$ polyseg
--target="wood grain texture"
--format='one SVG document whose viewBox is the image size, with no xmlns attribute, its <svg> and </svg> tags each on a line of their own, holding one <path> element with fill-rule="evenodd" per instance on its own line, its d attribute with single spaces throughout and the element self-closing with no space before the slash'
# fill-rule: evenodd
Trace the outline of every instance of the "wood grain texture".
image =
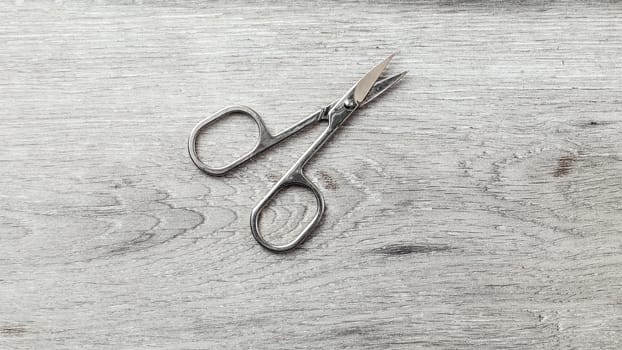
<svg viewBox="0 0 622 350">
<path fill-rule="evenodd" d="M 622 343 L 622 4 L 599 2 L 293 2 L 33 2 L 0 2 L 0 349 L 292 349 L 297 348 L 408 349 L 417 348 L 556 349 L 620 349 Z M 338 96 L 375 63 L 399 48 L 391 72 L 409 69 L 411 74 L 396 88 L 354 116 L 316 158 L 307 171 L 326 196 L 327 210 L 323 223 L 312 238 L 291 254 L 275 255 L 262 250 L 250 236 L 248 219 L 251 208 L 319 133 L 321 126 L 267 153 L 224 178 L 207 177 L 195 168 L 186 154 L 186 136 L 197 121 L 228 104 L 243 103 L 256 109 L 274 130 L 282 129 Z M 288 227 L 309 213 L 305 193 L 293 192 L 294 206 L 276 206 L 265 217 L 268 227 Z M 252 127 L 205 139 L 201 149 L 252 135 Z"/>
</svg>

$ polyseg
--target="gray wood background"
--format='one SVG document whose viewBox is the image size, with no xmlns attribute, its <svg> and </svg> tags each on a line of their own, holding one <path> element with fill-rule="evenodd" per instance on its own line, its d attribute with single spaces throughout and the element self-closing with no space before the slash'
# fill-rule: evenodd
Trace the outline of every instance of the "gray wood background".
<svg viewBox="0 0 622 350">
<path fill-rule="evenodd" d="M 622 345 L 622 4 L 605 2 L 286 2 L 42 2 L 0 2 L 0 349 L 286 349 L 301 348 L 404 349 L 421 348 L 446 349 L 620 349 Z M 306 170 L 325 195 L 328 208 L 322 225 L 312 238 L 291 254 L 275 255 L 262 250 L 250 236 L 248 218 L 252 207 L 321 131 L 321 125 L 222 178 L 208 177 L 193 166 L 186 153 L 186 137 L 196 122 L 228 104 L 243 103 L 256 109 L 273 130 L 280 130 L 340 95 L 373 65 L 397 49 L 390 73 L 410 70 L 409 76 L 394 89 L 352 118 Z M 200 141 L 201 153 L 216 163 L 235 153 L 252 144 L 254 127 L 247 119 L 237 116 L 206 131 Z M 275 240 L 282 239 L 314 210 L 308 192 L 292 190 L 280 197 L 261 222 Z"/>
</svg>

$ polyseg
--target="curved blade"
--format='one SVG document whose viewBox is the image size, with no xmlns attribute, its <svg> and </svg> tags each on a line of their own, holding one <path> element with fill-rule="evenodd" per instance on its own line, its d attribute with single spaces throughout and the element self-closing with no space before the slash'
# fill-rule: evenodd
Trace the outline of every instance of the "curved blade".
<svg viewBox="0 0 622 350">
<path fill-rule="evenodd" d="M 373 68 L 362 78 L 357 82 L 354 88 L 354 97 L 357 103 L 361 103 L 365 98 L 380 76 L 393 57 L 397 53 L 393 53 L 388 57 L 378 64 Z"/>
<path fill-rule="evenodd" d="M 409 71 L 404 71 L 376 82 L 372 87 L 368 94 L 360 104 L 359 107 L 362 107 L 373 100 L 377 97 L 381 95 L 402 79 Z M 336 105 L 339 100 L 332 101 L 327 107 L 317 113 L 321 113 L 316 120 L 328 120 L 328 111 Z"/>
<path fill-rule="evenodd" d="M 365 105 L 379 96 L 390 88 L 402 79 L 409 71 L 405 71 L 379 81 L 374 84 L 371 90 L 360 104 L 361 107 Z"/>
</svg>

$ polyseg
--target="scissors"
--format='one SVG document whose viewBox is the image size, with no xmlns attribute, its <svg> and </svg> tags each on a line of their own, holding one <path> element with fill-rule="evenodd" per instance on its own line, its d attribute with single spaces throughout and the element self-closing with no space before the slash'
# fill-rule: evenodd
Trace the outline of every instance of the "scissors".
<svg viewBox="0 0 622 350">
<path fill-rule="evenodd" d="M 259 114 L 252 109 L 243 105 L 230 106 L 220 110 L 213 115 L 201 121 L 192 129 L 188 141 L 188 147 L 190 158 L 197 167 L 209 175 L 218 176 L 226 173 L 264 151 L 316 122 L 327 121 L 328 126 L 307 150 L 257 204 L 251 211 L 250 222 L 251 233 L 257 242 L 266 249 L 275 252 L 283 252 L 288 251 L 300 245 L 319 224 L 325 210 L 325 204 L 324 199 L 317 186 L 307 178 L 303 170 L 307 163 L 315 154 L 357 109 L 365 105 L 386 91 L 404 77 L 408 70 L 381 80 L 380 76 L 396 53 L 394 53 L 375 66 L 341 97 L 328 105 L 311 114 L 299 122 L 275 135 L 269 132 Z M 228 165 L 220 167 L 211 167 L 203 162 L 198 156 L 196 146 L 197 138 L 201 130 L 213 123 L 232 114 L 241 114 L 250 117 L 257 125 L 259 132 L 259 138 L 253 149 Z M 297 186 L 305 188 L 312 192 L 316 200 L 316 211 L 313 218 L 293 240 L 285 244 L 273 244 L 266 240 L 259 230 L 259 222 L 262 211 L 279 192 L 290 186 Z"/>
</svg>

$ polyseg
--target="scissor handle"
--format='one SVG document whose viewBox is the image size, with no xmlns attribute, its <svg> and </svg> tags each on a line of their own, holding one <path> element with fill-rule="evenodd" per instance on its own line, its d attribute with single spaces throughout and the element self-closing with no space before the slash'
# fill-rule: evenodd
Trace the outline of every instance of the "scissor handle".
<svg viewBox="0 0 622 350">
<path fill-rule="evenodd" d="M 252 109 L 248 107 L 240 105 L 225 107 L 211 116 L 199 122 L 191 131 L 188 141 L 188 149 L 191 159 L 196 166 L 209 175 L 222 175 L 253 157 L 257 154 L 274 144 L 274 138 L 269 132 L 259 114 Z M 219 120 L 234 114 L 240 114 L 248 116 L 256 123 L 259 133 L 259 137 L 257 142 L 251 150 L 229 164 L 221 167 L 212 167 L 204 163 L 199 157 L 197 153 L 196 146 L 197 139 L 199 134 L 202 129 L 209 126 Z"/>
<path fill-rule="evenodd" d="M 265 197 L 261 199 L 253 209 L 251 213 L 250 222 L 252 235 L 260 245 L 269 250 L 276 252 L 284 252 L 292 249 L 303 243 L 320 222 L 325 209 L 324 199 L 316 185 L 314 184 L 303 174 L 301 166 L 295 166 L 273 187 Z M 278 245 L 273 244 L 267 241 L 261 233 L 259 229 L 259 222 L 262 212 L 278 193 L 292 186 L 299 186 L 311 190 L 316 200 L 317 209 L 313 218 L 293 240 L 286 244 Z"/>
<path fill-rule="evenodd" d="M 241 105 L 234 105 L 222 109 L 211 116 L 199 122 L 191 131 L 188 141 L 188 149 L 191 159 L 195 165 L 207 174 L 218 176 L 224 174 L 272 146 L 293 135 L 308 126 L 322 119 L 325 115 L 326 108 L 323 108 L 309 115 L 295 124 L 273 136 L 268 130 L 259 114 L 251 108 Z M 248 116 L 256 123 L 259 133 L 258 141 L 251 150 L 229 164 L 221 167 L 212 167 L 204 163 L 199 157 L 197 153 L 196 146 L 197 139 L 200 132 L 203 128 L 207 127 L 215 122 L 232 114 L 240 114 Z"/>
</svg>

